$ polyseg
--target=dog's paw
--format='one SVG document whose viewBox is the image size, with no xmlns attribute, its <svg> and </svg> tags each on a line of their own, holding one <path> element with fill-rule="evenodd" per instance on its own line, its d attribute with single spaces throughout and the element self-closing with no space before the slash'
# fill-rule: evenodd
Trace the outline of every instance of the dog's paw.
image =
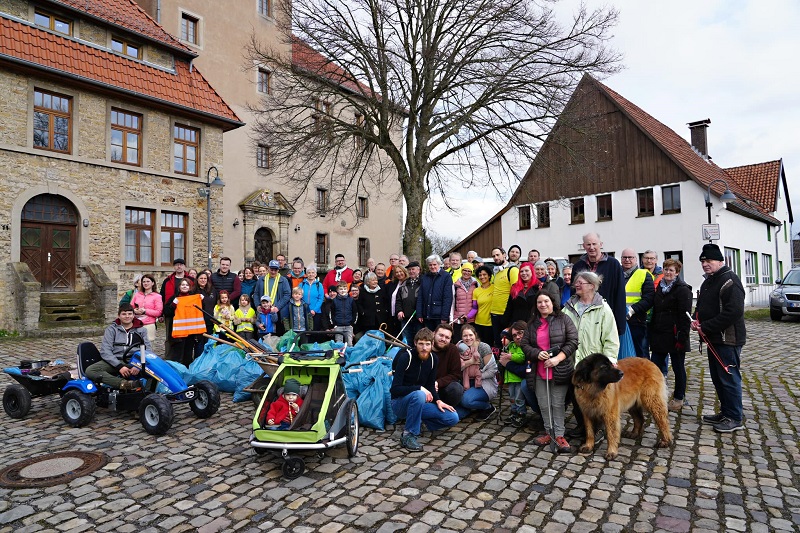
<svg viewBox="0 0 800 533">
<path fill-rule="evenodd" d="M 588 454 L 592 453 L 594 448 L 584 445 L 579 448 L 579 453 Z"/>
<path fill-rule="evenodd" d="M 659 439 L 656 444 L 657 449 L 658 448 L 667 448 L 671 446 L 672 442 L 668 440 L 664 439 Z"/>
<path fill-rule="evenodd" d="M 641 433 L 639 433 L 632 431 L 623 431 L 622 434 L 623 437 L 628 439 L 637 440 L 641 437 Z"/>
<path fill-rule="evenodd" d="M 617 457 L 617 453 L 616 453 L 609 452 L 605 454 L 605 459 L 609 461 L 613 460 Z"/>
</svg>

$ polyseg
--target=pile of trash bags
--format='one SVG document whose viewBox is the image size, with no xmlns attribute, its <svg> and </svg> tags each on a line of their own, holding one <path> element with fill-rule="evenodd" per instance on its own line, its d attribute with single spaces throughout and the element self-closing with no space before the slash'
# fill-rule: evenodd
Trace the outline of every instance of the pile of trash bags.
<svg viewBox="0 0 800 533">
<path fill-rule="evenodd" d="M 348 348 L 345 353 L 346 359 L 346 367 L 361 363 L 362 372 L 342 374 L 348 396 L 356 399 L 358 407 L 359 421 L 364 426 L 384 431 L 386 424 L 393 424 L 397 423 L 397 417 L 391 408 L 392 363 L 394 356 L 401 348 L 392 348 L 387 351 L 386 345 L 383 341 L 365 335 L 353 346 Z M 369 331 L 373 335 L 384 337 L 381 331 Z M 362 364 L 371 360 L 375 361 L 368 364 Z"/>
</svg>

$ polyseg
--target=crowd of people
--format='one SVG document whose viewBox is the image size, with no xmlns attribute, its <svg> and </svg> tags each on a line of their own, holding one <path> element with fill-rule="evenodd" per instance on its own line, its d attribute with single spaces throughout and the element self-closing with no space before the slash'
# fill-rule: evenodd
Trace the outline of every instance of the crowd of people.
<svg viewBox="0 0 800 533">
<path fill-rule="evenodd" d="M 531 249 L 524 260 L 520 246 L 494 248 L 485 260 L 475 253 L 428 256 L 422 264 L 400 254 L 391 254 L 387 264 L 369 259 L 364 269 L 350 269 L 343 254 L 336 254 L 334 266 L 320 280 L 316 266 L 296 257 L 289 264 L 282 254 L 265 264 L 253 264 L 233 273 L 230 258 L 220 258 L 218 271 L 187 269 L 184 259 L 174 259 L 174 272 L 163 281 L 157 293 L 155 279 L 147 273 L 138 278 L 121 303 L 132 309 L 134 322 L 153 340 L 157 323 L 166 327 L 165 357 L 188 365 L 203 350 L 207 334 L 225 341 L 227 328 L 250 340 L 287 331 L 327 331 L 349 346 L 368 330 L 382 328 L 411 347 L 395 359 L 391 394 L 394 411 L 406 421 L 401 442 L 409 450 L 422 450 L 418 440 L 423 422 L 431 431 L 443 430 L 470 416 L 482 421 L 497 415 L 493 402 L 503 383 L 508 385 L 510 409 L 504 421 L 519 428 L 531 423 L 544 431 L 533 442 L 542 446 L 555 444 L 559 452 L 571 451 L 570 441 L 585 438 L 583 420 L 570 382 L 574 367 L 589 354 L 602 353 L 614 363 L 626 348 L 656 363 L 666 378 L 670 362 L 675 378 L 669 409 L 678 412 L 684 405 L 686 389 L 685 353 L 690 349 L 690 330 L 698 331 L 708 344 L 711 373 L 722 407 L 721 413 L 703 418 L 719 432 L 730 432 L 742 428 L 740 352 L 745 340 L 743 316 L 744 293 L 740 279 L 726 266 L 717 245 L 705 245 L 700 259 L 707 278 L 700 290 L 695 314 L 692 318 L 692 288 L 679 278 L 683 264 L 668 258 L 660 268 L 656 252 L 647 249 L 640 260 L 634 249 L 624 249 L 620 261 L 605 252 L 597 232 L 583 236 L 584 255 L 573 265 L 563 265 Z M 569 432 L 565 429 L 566 407 L 571 404 L 577 426 Z"/>
</svg>

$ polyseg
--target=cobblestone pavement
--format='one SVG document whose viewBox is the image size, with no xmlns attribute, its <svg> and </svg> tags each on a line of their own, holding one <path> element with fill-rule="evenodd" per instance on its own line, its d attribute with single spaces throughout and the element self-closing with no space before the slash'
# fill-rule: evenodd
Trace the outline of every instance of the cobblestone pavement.
<svg viewBox="0 0 800 533">
<path fill-rule="evenodd" d="M 320 460 L 309 455 L 307 473 L 292 482 L 281 479 L 281 460 L 271 455 L 257 456 L 247 444 L 253 409 L 252 402 L 234 404 L 226 393 L 219 413 L 209 420 L 197 420 L 186 407 L 178 409 L 172 429 L 164 437 L 149 437 L 132 416 L 99 408 L 92 425 L 72 430 L 60 419 L 57 396 L 34 399 L 32 413 L 20 421 L 0 413 L 0 467 L 48 452 L 75 450 L 102 451 L 111 458 L 104 468 L 68 484 L 41 489 L 0 489 L 0 531 L 312 531 L 431 531 L 502 530 L 555 532 L 648 531 L 800 531 L 800 453 L 797 442 L 800 413 L 800 323 L 749 320 L 749 341 L 743 352 L 746 429 L 731 435 L 717 435 L 698 418 L 713 411 L 715 397 L 705 358 L 694 351 L 688 358 L 688 407 L 670 415 L 676 442 L 672 449 L 653 449 L 656 433 L 652 424 L 639 443 L 624 438 L 616 461 L 604 460 L 605 443 L 593 455 L 555 455 L 530 443 L 532 433 L 489 422 L 464 422 L 434 438 L 423 436 L 424 453 L 409 453 L 398 446 L 399 430 L 382 432 L 362 429 L 360 454 L 351 462 L 341 450 Z M 0 340 L 0 366 L 13 366 L 22 358 L 72 358 L 79 339 L 16 340 Z M 13 382 L 3 374 L 3 387 Z"/>
</svg>

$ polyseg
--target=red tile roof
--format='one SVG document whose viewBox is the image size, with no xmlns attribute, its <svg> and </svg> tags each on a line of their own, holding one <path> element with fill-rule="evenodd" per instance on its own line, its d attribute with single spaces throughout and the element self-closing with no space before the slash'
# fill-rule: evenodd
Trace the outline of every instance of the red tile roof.
<svg viewBox="0 0 800 533">
<path fill-rule="evenodd" d="M 610 88 L 587 74 L 585 76 L 597 85 L 622 111 L 628 117 L 679 166 L 702 187 L 706 188 L 715 180 L 724 180 L 735 195 L 742 200 L 731 203 L 749 216 L 765 220 L 774 224 L 779 224 L 778 220 L 769 215 L 769 211 L 757 203 L 749 203 L 755 200 L 739 182 L 716 164 L 703 158 L 693 149 L 689 143 L 671 129 Z M 717 196 L 721 196 L 725 188 L 723 182 L 715 182 L 711 189 Z M 775 187 L 773 194 L 778 191 Z"/>
<path fill-rule="evenodd" d="M 194 113 L 198 113 L 223 122 L 226 131 L 242 125 L 236 114 L 210 85 L 197 69 L 191 69 L 187 61 L 175 60 L 175 72 L 168 71 L 47 31 L 34 26 L 5 18 L 0 18 L 0 59 L 20 65 L 48 71 L 60 75 L 153 100 Z"/>
<path fill-rule="evenodd" d="M 294 67 L 306 73 L 323 78 L 340 87 L 366 97 L 375 94 L 379 100 L 381 96 L 372 92 L 368 86 L 352 78 L 346 71 L 314 49 L 297 36 L 292 36 L 292 63 Z"/>
<path fill-rule="evenodd" d="M 782 164 L 781 160 L 777 160 L 767 162 L 728 168 L 724 171 L 738 183 L 768 212 L 774 212 L 776 209 L 776 202 Z"/>
<path fill-rule="evenodd" d="M 197 53 L 167 32 L 164 28 L 151 17 L 133 0 L 51 0 L 52 3 L 61 5 L 67 8 L 72 9 L 120 27 L 184 52 L 196 57 Z"/>
</svg>

